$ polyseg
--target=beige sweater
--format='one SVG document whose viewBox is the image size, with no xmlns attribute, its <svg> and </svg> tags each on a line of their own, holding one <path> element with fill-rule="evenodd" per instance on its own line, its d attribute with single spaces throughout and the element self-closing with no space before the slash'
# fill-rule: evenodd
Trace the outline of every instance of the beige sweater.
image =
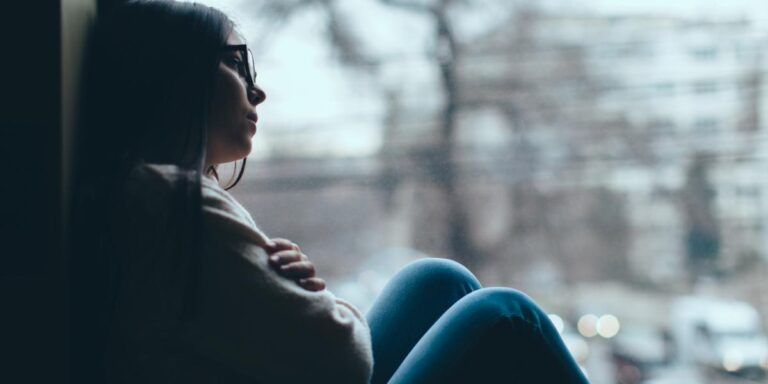
<svg viewBox="0 0 768 384">
<path fill-rule="evenodd" d="M 368 383 L 373 365 L 369 330 L 363 314 L 351 304 L 334 296 L 329 290 L 313 292 L 301 288 L 296 282 L 278 275 L 268 264 L 267 255 L 262 246 L 268 238 L 259 229 L 248 212 L 212 178 L 202 177 L 202 200 L 203 238 L 202 258 L 188 269 L 196 273 L 192 301 L 193 315 L 184 322 L 173 340 L 204 360 L 209 359 L 222 367 L 213 369 L 230 369 L 259 383 Z M 119 328 L 128 344 L 142 345 L 132 334 L 152 333 L 162 327 L 142 326 L 142 322 L 152 321 L 152 296 L 143 301 L 137 297 L 154 295 L 146 287 L 146 277 L 140 274 L 163 275 L 156 270 L 141 271 L 154 262 L 129 262 L 128 274 L 135 274 L 123 286 L 122 324 Z M 175 166 L 145 165 L 133 172 L 136 194 L 154 196 L 149 198 L 165 201 L 164 193 L 181 174 Z M 183 367 L 190 364 L 188 358 L 176 358 L 175 369 L 193 371 L 193 367 Z M 158 290 L 165 291 L 163 284 L 178 288 L 182 283 L 157 282 Z M 151 210 L 153 203 L 144 202 L 144 206 Z M 145 252 L 131 259 L 146 257 Z M 148 360 L 164 359 L 156 355 Z M 137 321 L 133 312 L 141 313 Z M 179 273 L 170 271 L 166 276 Z M 146 223 L 161 227 L 158 223 Z M 173 374 L 179 378 L 186 375 Z"/>
</svg>

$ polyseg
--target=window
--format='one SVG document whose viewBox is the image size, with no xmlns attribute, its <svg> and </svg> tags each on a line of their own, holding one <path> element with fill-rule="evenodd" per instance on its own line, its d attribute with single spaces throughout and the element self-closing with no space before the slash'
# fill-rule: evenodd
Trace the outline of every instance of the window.
<svg viewBox="0 0 768 384">
<path fill-rule="evenodd" d="M 734 172 L 734 153 L 744 153 L 755 143 L 719 140 L 732 130 L 730 113 L 757 101 L 756 95 L 768 95 L 765 81 L 752 92 L 729 92 L 731 79 L 746 78 L 742 67 L 728 67 L 723 46 L 725 40 L 768 58 L 768 45 L 749 36 L 768 36 L 768 28 L 758 22 L 734 25 L 714 10 L 704 15 L 696 2 L 595 1 L 588 16 L 579 5 L 558 9 L 558 14 L 519 9 L 542 2 L 469 1 L 465 2 L 410 1 L 451 6 L 449 20 L 461 49 L 453 56 L 433 52 L 448 37 L 435 28 L 434 13 L 422 13 L 377 0 L 298 2 L 277 25 L 240 0 L 198 0 L 214 5 L 225 3 L 242 14 L 238 18 L 253 49 L 260 81 L 270 97 L 259 109 L 260 127 L 243 181 L 233 191 L 267 233 L 292 239 L 313 259 L 335 293 L 365 309 L 393 273 L 410 260 L 426 256 L 451 257 L 472 267 L 484 285 L 513 286 L 540 300 L 548 311 L 559 315 L 574 335 L 593 345 L 584 363 L 594 384 L 617 383 L 615 362 L 598 338 L 577 335 L 579 318 L 615 315 L 628 335 L 634 325 L 669 331 L 673 349 L 692 361 L 701 358 L 692 347 L 696 334 L 713 331 L 701 325 L 727 318 L 707 316 L 738 302 L 743 313 L 768 313 L 761 272 L 768 271 L 768 243 L 755 244 L 758 263 L 750 270 L 735 269 L 727 248 L 748 231 L 756 238 L 768 236 L 763 226 L 727 232 L 717 203 L 735 192 L 752 211 L 764 212 L 759 189 L 745 188 L 738 191 L 715 176 Z M 733 301 L 681 303 L 679 292 L 694 292 L 698 283 Z M 763 13 L 764 1 L 725 6 L 751 17 Z M 686 368 L 692 377 L 709 377 L 703 360 Z M 451 223 L 459 221 L 465 230 L 460 238 L 450 238 Z M 765 165 L 751 158 L 737 166 L 758 170 Z M 746 378 L 729 374 L 729 383 L 747 384 Z M 724 354 L 711 335 L 707 349 Z M 455 79 L 441 77 L 445 68 L 454 68 Z M 660 371 L 659 381 L 677 382 Z M 477 118 L 492 109 L 492 119 Z M 473 249 L 472 257 L 456 250 Z M 477 140 L 491 130 L 491 139 Z M 653 348 L 653 359 L 663 352 Z"/>
<path fill-rule="evenodd" d="M 675 123 L 672 119 L 668 118 L 658 118 L 650 120 L 652 121 L 648 124 L 650 129 L 653 134 L 666 136 L 673 135 L 677 132 L 675 132 L 676 127 Z"/>
<path fill-rule="evenodd" d="M 699 61 L 712 61 L 718 58 L 719 52 L 717 48 L 718 47 L 710 46 L 708 47 L 702 47 L 691 50 L 691 56 L 695 59 Z"/>
<path fill-rule="evenodd" d="M 710 134 L 717 133 L 719 129 L 719 123 L 718 119 L 710 117 L 705 117 L 697 119 L 694 123 L 694 128 L 696 133 L 704 135 L 705 134 Z"/>
<path fill-rule="evenodd" d="M 655 87 L 656 94 L 661 97 L 666 96 L 671 96 L 675 94 L 676 88 L 676 84 L 673 82 L 662 82 L 655 84 L 654 89 Z"/>
<path fill-rule="evenodd" d="M 695 93 L 700 94 L 712 94 L 718 92 L 718 85 L 716 81 L 708 80 L 703 80 L 701 81 L 697 81 L 693 83 L 693 89 Z"/>
</svg>

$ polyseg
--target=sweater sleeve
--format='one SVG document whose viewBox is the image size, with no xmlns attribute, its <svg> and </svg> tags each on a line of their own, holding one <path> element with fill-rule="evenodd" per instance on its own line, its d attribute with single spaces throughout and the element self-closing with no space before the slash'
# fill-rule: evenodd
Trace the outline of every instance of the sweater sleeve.
<svg viewBox="0 0 768 384">
<path fill-rule="evenodd" d="M 255 227 L 247 212 L 223 189 L 203 184 L 203 213 L 204 247 L 198 269 L 198 280 L 193 320 L 185 327 L 185 338 L 198 352 L 227 364 L 260 382 L 299 383 L 313 382 L 344 383 L 368 383 L 373 365 L 369 330 L 363 314 L 352 305 L 336 297 L 329 291 L 311 292 L 302 288 L 292 280 L 280 276 L 268 265 L 267 254 L 261 246 L 267 238 Z"/>
</svg>

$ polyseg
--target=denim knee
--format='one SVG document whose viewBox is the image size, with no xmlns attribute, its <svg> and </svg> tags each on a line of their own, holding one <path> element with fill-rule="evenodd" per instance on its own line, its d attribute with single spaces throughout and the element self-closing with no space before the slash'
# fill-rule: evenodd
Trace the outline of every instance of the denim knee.
<svg viewBox="0 0 768 384">
<path fill-rule="evenodd" d="M 415 283 L 424 289 L 439 291 L 446 289 L 452 289 L 459 288 L 468 292 L 474 291 L 481 288 L 481 285 L 477 278 L 463 265 L 453 260 L 438 258 L 424 258 L 412 262 L 405 266 L 401 272 L 403 278 L 408 279 L 411 284 Z"/>
<path fill-rule="evenodd" d="M 459 305 L 469 307 L 468 311 L 473 314 L 476 320 L 480 322 L 493 322 L 502 318 L 523 320 L 527 323 L 536 327 L 540 327 L 543 321 L 548 318 L 543 310 L 528 296 L 522 292 L 513 288 L 499 287 L 491 287 L 474 291 L 462 299 Z"/>
</svg>

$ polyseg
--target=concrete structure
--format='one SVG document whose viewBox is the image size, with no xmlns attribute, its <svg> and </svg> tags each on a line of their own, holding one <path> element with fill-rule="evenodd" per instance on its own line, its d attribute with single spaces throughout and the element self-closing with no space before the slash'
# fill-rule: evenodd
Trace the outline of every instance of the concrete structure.
<svg viewBox="0 0 768 384">
<path fill-rule="evenodd" d="M 546 189 L 578 185 L 585 188 L 604 186 L 626 197 L 632 243 L 626 256 L 634 274 L 642 280 L 665 285 L 678 285 L 686 275 L 685 222 L 680 206 L 687 168 L 696 154 L 707 154 L 712 160 L 708 175 L 715 189 L 714 208 L 720 220 L 722 245 L 721 268 L 732 269 L 753 256 L 768 257 L 768 232 L 766 228 L 768 187 L 765 176 L 768 138 L 766 134 L 766 38 L 756 34 L 749 22 L 741 20 L 725 21 L 688 20 L 666 17 L 605 17 L 532 14 L 519 17 L 470 48 L 463 65 L 466 80 L 482 93 L 469 86 L 469 108 L 464 121 L 489 122 L 495 114 L 509 117 L 512 106 L 528 119 L 523 135 L 543 153 L 528 180 Z M 506 130 L 465 125 L 466 136 L 476 142 L 512 140 L 497 132 L 516 132 L 515 121 L 496 119 L 499 125 L 507 124 Z M 608 121 L 605 133 L 586 129 L 587 140 L 580 142 L 582 162 L 573 167 L 574 157 L 568 155 L 574 140 L 567 132 L 579 129 L 583 123 L 597 125 Z M 554 121 L 537 116 L 537 98 L 549 97 L 561 119 Z M 536 86 L 553 88 L 555 92 L 530 92 Z M 486 85 L 501 84 L 496 93 Z M 592 119 L 582 117 L 591 114 L 602 116 Z"/>
</svg>

